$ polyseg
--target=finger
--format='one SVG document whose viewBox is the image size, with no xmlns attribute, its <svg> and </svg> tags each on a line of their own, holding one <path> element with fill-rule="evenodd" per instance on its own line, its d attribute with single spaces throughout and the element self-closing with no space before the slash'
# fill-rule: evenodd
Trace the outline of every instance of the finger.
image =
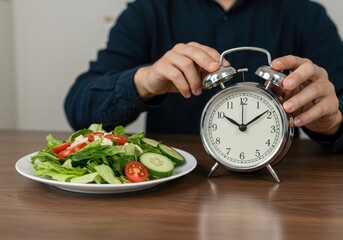
<svg viewBox="0 0 343 240">
<path fill-rule="evenodd" d="M 208 46 L 200 44 L 196 42 L 189 42 L 188 45 L 200 48 L 201 49 L 205 52 L 207 53 L 214 59 L 218 62 L 220 62 L 220 60 L 221 54 L 216 50 Z M 224 57 L 223 60 L 223 66 L 229 66 L 230 64 Z"/>
<path fill-rule="evenodd" d="M 320 101 L 304 112 L 295 117 L 294 121 L 294 125 L 298 127 L 299 127 L 312 123 L 318 119 L 324 116 L 333 116 L 337 112 L 338 106 L 338 101 L 335 100 L 337 99 L 328 99 L 326 100 Z M 327 120 L 331 122 L 330 118 Z M 331 123 L 329 123 L 326 125 L 331 125 Z M 326 124 L 324 121 L 323 125 L 325 125 Z"/>
<path fill-rule="evenodd" d="M 177 68 L 173 66 L 169 66 L 169 69 L 167 69 L 167 73 L 166 74 L 167 78 L 171 79 L 171 80 L 175 86 L 179 91 L 185 98 L 189 98 L 191 97 L 191 93 L 190 88 L 186 79 L 182 72 Z"/>
<path fill-rule="evenodd" d="M 332 85 L 331 87 L 329 82 L 325 83 L 325 82 L 313 82 L 304 88 L 292 97 L 289 99 L 283 104 L 285 111 L 291 113 L 310 103 L 310 102 L 330 95 L 333 86 Z"/>
<path fill-rule="evenodd" d="M 319 80 L 324 79 L 322 80 L 328 79 L 327 73 L 324 69 L 319 67 L 315 64 L 314 64 L 309 60 L 305 58 L 301 58 L 294 56 L 290 55 L 288 56 L 276 59 L 272 63 L 272 67 L 278 70 L 290 69 L 293 70 L 282 82 L 283 86 L 286 90 L 292 90 L 298 87 L 302 84 L 309 80 Z"/>
<path fill-rule="evenodd" d="M 183 73 L 184 77 L 190 88 L 192 93 L 195 95 L 200 95 L 202 91 L 202 80 L 200 79 L 200 75 L 198 70 L 193 61 L 189 58 L 182 55 L 178 55 L 178 54 L 174 52 L 170 52 L 168 56 L 173 65 L 177 68 Z M 171 80 L 174 82 L 172 78 Z"/>
<path fill-rule="evenodd" d="M 217 60 L 218 59 L 213 58 L 210 54 L 201 49 L 201 48 L 190 45 L 182 44 L 177 44 L 172 50 L 179 54 L 183 55 L 191 59 L 198 65 L 202 68 L 209 72 L 213 72 L 219 68 L 219 64 Z"/>
<path fill-rule="evenodd" d="M 170 67 L 170 69 L 168 69 L 167 77 L 170 79 L 172 79 L 172 81 L 175 86 L 179 91 L 185 98 L 189 98 L 191 97 L 191 93 L 190 88 L 183 74 L 178 68 L 174 67 Z"/>
<path fill-rule="evenodd" d="M 283 87 L 287 90 L 292 90 L 294 89 L 307 80 L 311 77 L 315 70 L 313 68 L 312 63 L 310 60 L 291 55 L 286 56 L 282 57 L 276 59 L 272 61 L 272 67 L 277 70 L 287 70 L 285 69 L 293 70 L 282 82 Z"/>
<path fill-rule="evenodd" d="M 303 58 L 301 58 L 297 56 L 292 55 L 288 55 L 286 56 L 277 58 L 272 61 L 272 67 L 276 70 L 284 70 L 288 69 L 290 70 L 294 70 L 304 63 L 312 63 L 309 59 Z"/>
<path fill-rule="evenodd" d="M 321 78 L 319 68 L 315 65 L 311 63 L 307 62 L 305 62 L 292 72 L 284 79 L 282 83 L 284 88 L 287 90 L 293 90 L 303 84 L 309 80 L 317 80 Z"/>
<path fill-rule="evenodd" d="M 170 81 L 171 85 L 174 85 L 178 90 L 185 98 L 189 98 L 191 97 L 191 93 L 189 85 L 185 76 L 181 70 L 174 65 L 169 62 L 168 58 L 170 58 L 170 53 L 166 53 L 169 55 L 162 59 L 161 60 L 159 64 L 156 68 L 157 74 L 161 80 L 165 79 L 169 81 Z M 170 87 L 169 92 L 172 88 L 174 93 L 175 91 L 174 87 Z"/>
</svg>

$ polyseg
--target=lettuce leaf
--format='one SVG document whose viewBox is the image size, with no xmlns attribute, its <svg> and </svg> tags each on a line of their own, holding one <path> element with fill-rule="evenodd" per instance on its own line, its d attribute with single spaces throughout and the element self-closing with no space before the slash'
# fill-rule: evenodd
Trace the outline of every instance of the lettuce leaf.
<svg viewBox="0 0 343 240">
<path fill-rule="evenodd" d="M 66 167 L 56 162 L 47 161 L 45 162 L 39 162 L 34 165 L 34 169 L 36 170 L 35 176 L 44 177 L 48 176 L 55 180 L 60 181 L 67 181 L 72 178 L 83 175 L 88 171 L 87 168 L 73 167 L 68 166 Z"/>
<path fill-rule="evenodd" d="M 104 131 L 102 127 L 102 124 L 98 124 L 94 123 L 95 124 L 91 124 L 88 129 L 94 132 L 99 132 Z"/>
<path fill-rule="evenodd" d="M 94 182 L 99 175 L 96 171 L 95 173 L 91 173 L 81 176 L 72 178 L 70 181 L 70 182 L 75 183 L 90 183 Z"/>
<path fill-rule="evenodd" d="M 121 184 L 122 182 L 115 176 L 113 171 L 112 168 L 107 165 L 103 164 L 102 165 L 98 165 L 93 168 L 99 173 L 99 174 L 107 183 L 114 184 Z"/>
</svg>

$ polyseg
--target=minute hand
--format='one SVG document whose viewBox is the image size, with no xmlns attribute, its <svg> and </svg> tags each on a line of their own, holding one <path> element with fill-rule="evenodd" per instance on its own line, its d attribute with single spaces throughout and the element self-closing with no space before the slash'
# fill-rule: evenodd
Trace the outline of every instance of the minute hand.
<svg viewBox="0 0 343 240">
<path fill-rule="evenodd" d="M 254 122 L 264 115 L 264 114 L 268 112 L 268 110 L 266 110 L 266 111 L 257 116 L 247 123 L 246 126 L 247 126 Z"/>
</svg>

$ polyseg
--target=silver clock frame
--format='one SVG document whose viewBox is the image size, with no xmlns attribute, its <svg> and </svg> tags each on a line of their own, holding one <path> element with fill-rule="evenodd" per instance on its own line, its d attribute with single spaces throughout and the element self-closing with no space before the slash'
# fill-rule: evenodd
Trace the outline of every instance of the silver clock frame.
<svg viewBox="0 0 343 240">
<path fill-rule="evenodd" d="M 282 104 L 283 100 L 281 96 L 278 96 L 273 92 L 267 89 L 263 85 L 253 82 L 244 82 L 242 83 L 237 83 L 221 91 L 213 96 L 206 105 L 201 116 L 200 129 L 201 141 L 206 151 L 216 162 L 208 175 L 209 178 L 216 170 L 220 164 L 231 170 L 239 172 L 246 172 L 255 171 L 265 167 L 270 171 L 276 182 L 280 182 L 280 180 L 272 166 L 274 166 L 282 160 L 289 150 L 291 146 L 294 135 L 293 120 L 292 115 L 286 113 L 283 109 Z M 282 135 L 280 137 L 281 139 L 275 147 L 276 151 L 274 154 L 258 164 L 251 167 L 238 167 L 231 165 L 225 160 L 211 147 L 212 143 L 208 138 L 208 126 L 204 124 L 209 113 L 209 110 L 213 108 L 217 102 L 216 100 L 221 98 L 226 95 L 243 91 L 253 91 L 258 92 L 273 102 L 274 102 L 281 117 L 280 121 L 280 125 L 283 129 Z"/>
<path fill-rule="evenodd" d="M 294 135 L 293 118 L 291 114 L 288 114 L 284 111 L 282 106 L 283 100 L 282 96 L 274 91 L 276 89 L 283 92 L 284 90 L 281 84 L 286 75 L 278 71 L 274 70 L 271 66 L 271 57 L 268 51 L 262 48 L 247 46 L 249 47 L 240 47 L 227 50 L 222 53 L 220 57 L 220 69 L 217 71 L 206 76 L 203 82 L 203 89 L 209 89 L 219 85 L 223 90 L 213 96 L 206 105 L 201 115 L 200 128 L 201 141 L 206 151 L 216 162 L 211 169 L 208 175 L 209 178 L 216 170 L 220 164 L 224 165 L 225 167 L 234 171 L 245 172 L 258 170 L 266 166 L 278 184 L 280 180 L 272 166 L 274 166 L 284 158 L 291 146 Z M 273 155 L 254 167 L 243 168 L 232 166 L 225 161 L 210 147 L 210 143 L 207 132 L 205 128 L 204 123 L 208 113 L 208 109 L 214 104 L 216 99 L 230 92 L 238 90 L 240 91 L 245 90 L 253 90 L 258 91 L 274 102 L 280 114 L 282 123 L 281 124 L 284 130 L 279 143 L 279 146 L 276 146 L 277 150 Z M 267 55 L 268 66 L 260 66 L 254 73 L 267 81 L 265 86 L 254 82 L 243 82 L 232 85 L 226 88 L 224 84 L 227 81 L 231 80 L 237 72 L 244 72 L 249 70 L 247 69 L 240 69 L 236 71 L 232 66 L 223 66 L 224 58 L 227 54 L 238 51 L 252 51 L 261 52 Z"/>
</svg>

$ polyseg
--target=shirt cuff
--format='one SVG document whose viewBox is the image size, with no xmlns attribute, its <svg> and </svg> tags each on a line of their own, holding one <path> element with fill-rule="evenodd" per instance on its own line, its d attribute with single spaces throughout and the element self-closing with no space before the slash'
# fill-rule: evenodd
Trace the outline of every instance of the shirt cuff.
<svg viewBox="0 0 343 240">
<path fill-rule="evenodd" d="M 326 135 L 314 132 L 311 131 L 304 127 L 303 130 L 310 138 L 312 140 L 315 142 L 319 143 L 321 145 L 325 146 L 330 151 L 335 153 L 339 152 L 343 152 L 343 125 L 342 123 L 336 134 L 332 135 Z"/>
</svg>

